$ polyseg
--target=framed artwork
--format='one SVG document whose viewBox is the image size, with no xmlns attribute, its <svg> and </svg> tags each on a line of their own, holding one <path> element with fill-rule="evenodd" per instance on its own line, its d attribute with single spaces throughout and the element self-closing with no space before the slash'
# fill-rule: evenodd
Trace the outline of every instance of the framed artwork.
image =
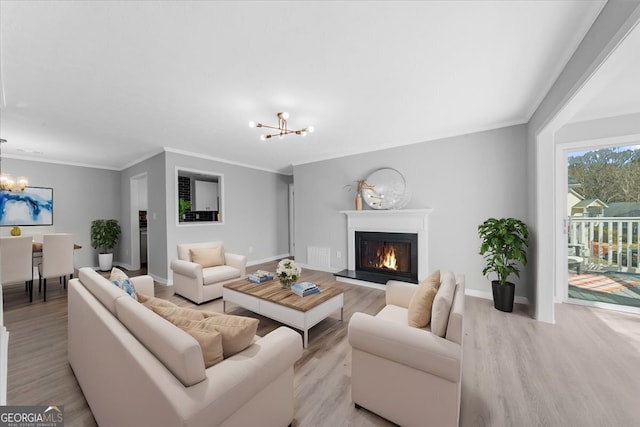
<svg viewBox="0 0 640 427">
<path fill-rule="evenodd" d="M 0 226 L 48 226 L 53 225 L 53 189 L 44 187 L 26 187 L 24 191 L 0 191 Z"/>
</svg>

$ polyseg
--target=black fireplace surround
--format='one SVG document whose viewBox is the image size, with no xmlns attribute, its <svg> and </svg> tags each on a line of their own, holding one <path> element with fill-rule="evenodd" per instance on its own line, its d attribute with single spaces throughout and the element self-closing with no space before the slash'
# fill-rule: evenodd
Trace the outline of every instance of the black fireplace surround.
<svg viewBox="0 0 640 427">
<path fill-rule="evenodd" d="M 418 243 L 417 234 L 413 233 L 373 232 L 355 231 L 355 271 L 348 271 L 349 274 L 344 276 L 382 284 L 391 279 L 413 283 L 418 283 Z"/>
</svg>

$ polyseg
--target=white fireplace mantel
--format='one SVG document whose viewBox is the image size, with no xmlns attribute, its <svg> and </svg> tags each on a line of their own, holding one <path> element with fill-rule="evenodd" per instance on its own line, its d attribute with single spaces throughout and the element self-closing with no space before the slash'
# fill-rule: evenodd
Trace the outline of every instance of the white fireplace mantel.
<svg viewBox="0 0 640 427">
<path fill-rule="evenodd" d="M 339 211 L 347 216 L 348 256 L 348 270 L 355 270 L 355 231 L 390 232 L 417 233 L 418 237 L 418 281 L 423 279 L 429 274 L 428 251 L 428 216 L 434 209 L 401 209 L 399 210 L 355 210 Z"/>
</svg>

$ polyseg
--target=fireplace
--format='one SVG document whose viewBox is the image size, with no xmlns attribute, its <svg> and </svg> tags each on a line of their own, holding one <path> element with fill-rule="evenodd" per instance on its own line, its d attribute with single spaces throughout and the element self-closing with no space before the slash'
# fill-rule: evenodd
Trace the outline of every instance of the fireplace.
<svg viewBox="0 0 640 427">
<path fill-rule="evenodd" d="M 389 279 L 401 280 L 417 283 L 418 273 L 418 235 L 413 233 L 372 232 L 355 231 L 355 266 L 356 274 L 376 276 L 384 282 Z"/>
<path fill-rule="evenodd" d="M 399 209 L 397 210 L 376 210 L 340 211 L 347 216 L 347 268 L 335 273 L 337 281 L 383 289 L 388 279 L 393 279 L 417 284 L 429 274 L 428 219 L 431 209 Z M 364 251 L 363 255 L 375 257 L 380 250 L 383 257 L 383 262 L 368 261 L 359 254 Z M 390 261 L 392 253 L 396 260 Z"/>
</svg>

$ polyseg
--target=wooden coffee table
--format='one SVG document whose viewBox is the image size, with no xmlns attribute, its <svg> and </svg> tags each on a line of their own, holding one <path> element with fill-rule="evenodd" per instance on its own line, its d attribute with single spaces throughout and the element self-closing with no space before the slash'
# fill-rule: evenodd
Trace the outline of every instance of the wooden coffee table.
<svg viewBox="0 0 640 427">
<path fill-rule="evenodd" d="M 272 319 L 302 331 L 304 349 L 308 344 L 308 330 L 315 325 L 326 318 L 336 310 L 340 309 L 340 320 L 343 321 L 344 293 L 341 289 L 322 285 L 318 285 L 320 293 L 304 297 L 300 297 L 286 289 L 282 289 L 278 280 L 274 280 L 259 284 L 253 283 L 246 280 L 241 280 L 223 285 L 223 311 L 226 312 L 226 303 L 231 302 L 256 313 Z"/>
</svg>

